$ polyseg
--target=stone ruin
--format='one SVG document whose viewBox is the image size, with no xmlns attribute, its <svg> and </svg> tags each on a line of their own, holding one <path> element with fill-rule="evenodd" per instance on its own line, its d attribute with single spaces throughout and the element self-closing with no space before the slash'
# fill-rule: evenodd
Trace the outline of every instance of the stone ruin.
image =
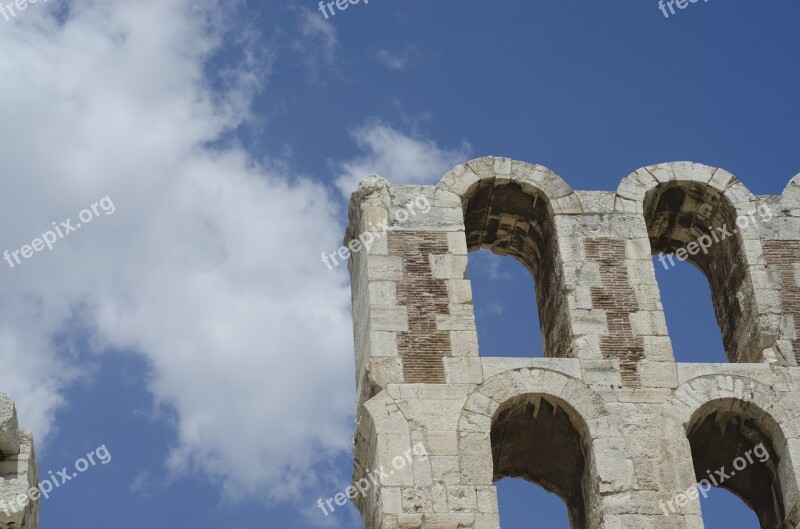
<svg viewBox="0 0 800 529">
<path fill-rule="evenodd" d="M 792 180 L 781 196 L 755 196 L 727 171 L 684 161 L 640 168 L 622 181 L 616 192 L 576 191 L 547 168 L 505 158 L 485 157 L 455 167 L 436 186 L 393 185 L 381 177 L 366 178 L 352 196 L 345 244 L 354 244 L 360 234 L 388 221 L 392 230 L 350 255 L 357 382 L 354 483 L 422 443 L 430 456 L 396 469 L 354 501 L 368 529 L 498 529 L 500 525 L 494 482 L 504 477 L 524 478 L 563 498 L 574 529 L 701 529 L 703 525 L 696 484 L 724 467 L 728 477 L 717 480 L 755 510 L 763 529 L 797 528 L 800 509 L 800 174 Z M 544 358 L 482 358 L 479 353 L 467 263 L 467 252 L 483 248 L 518 259 L 534 276 L 543 343 Z M 654 253 L 681 256 L 699 268 L 708 280 L 729 364 L 676 363 L 667 329 L 652 257 Z M 397 212 L 421 195 L 433 206 L 427 212 L 398 220 Z M 752 461 L 737 476 L 734 470 L 760 446 L 767 459 Z M 700 251 L 692 243 L 714 239 Z M 769 222 L 753 215 L 769 211 Z"/>
<path fill-rule="evenodd" d="M 0 529 L 38 529 L 39 501 L 31 501 L 28 492 L 39 484 L 32 433 L 19 429 L 16 410 L 13 402 L 4 394 L 0 394 Z"/>
</svg>

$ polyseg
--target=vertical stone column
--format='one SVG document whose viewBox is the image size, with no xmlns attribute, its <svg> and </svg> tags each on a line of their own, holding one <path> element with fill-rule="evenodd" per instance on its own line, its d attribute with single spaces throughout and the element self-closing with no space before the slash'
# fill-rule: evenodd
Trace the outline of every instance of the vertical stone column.
<svg viewBox="0 0 800 529">
<path fill-rule="evenodd" d="M 581 203 L 577 213 L 556 215 L 557 234 L 562 253 L 570 305 L 570 316 L 574 331 L 573 350 L 582 363 L 584 374 L 588 382 L 602 386 L 633 387 L 670 387 L 675 385 L 674 360 L 651 258 L 647 229 L 641 216 L 625 211 L 613 193 L 579 191 L 575 193 Z"/>
<path fill-rule="evenodd" d="M 800 337 L 797 332 L 800 327 L 800 239 L 796 240 L 769 240 L 763 242 L 764 254 L 769 272 L 780 300 L 781 313 L 778 324 L 779 338 L 776 345 L 781 352 L 792 355 L 796 362 L 800 364 Z"/>
<path fill-rule="evenodd" d="M 431 186 L 391 186 L 383 179 L 374 177 L 362 183 L 351 202 L 351 221 L 345 243 L 350 245 L 366 232 L 376 232 L 375 242 L 350 256 L 357 355 L 357 372 L 360 401 L 392 383 L 440 383 L 474 380 L 480 373 L 470 284 L 466 279 L 467 251 L 464 238 L 463 213 L 457 196 Z"/>
<path fill-rule="evenodd" d="M 32 436 L 30 432 L 19 430 L 15 405 L 5 394 L 0 394 L 0 476 L 0 526 L 9 528 L 38 529 L 39 500 L 31 501 L 30 497 L 38 498 L 38 494 L 28 494 L 39 484 Z"/>
<path fill-rule="evenodd" d="M 770 221 L 759 226 L 766 268 L 759 284 L 762 299 L 771 303 L 764 303 L 767 332 L 772 331 L 774 338 L 774 356 L 779 360 L 786 360 L 785 365 L 800 365 L 800 182 L 800 174 L 789 183 L 781 197 L 775 197 L 774 201 L 764 198 L 761 202 L 761 208 L 769 208 L 774 217 Z"/>
</svg>

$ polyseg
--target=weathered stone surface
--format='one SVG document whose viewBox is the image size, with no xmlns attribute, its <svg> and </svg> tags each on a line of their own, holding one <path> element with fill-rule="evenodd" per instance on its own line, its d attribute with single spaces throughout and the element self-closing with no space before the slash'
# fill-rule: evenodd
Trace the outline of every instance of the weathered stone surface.
<svg viewBox="0 0 800 529">
<path fill-rule="evenodd" d="M 31 501 L 29 493 L 39 482 L 32 436 L 29 432 L 18 429 L 16 410 L 14 404 L 6 394 L 0 394 L 0 527 L 7 528 L 34 529 L 38 528 L 39 500 Z M 34 497 L 39 498 L 37 493 Z"/>
<path fill-rule="evenodd" d="M 515 476 L 535 482 L 563 498 L 575 529 L 702 529 L 697 484 L 723 467 L 737 471 L 726 484 L 752 506 L 765 528 L 790 529 L 800 525 L 800 178 L 795 177 L 781 197 L 754 197 L 733 175 L 723 170 L 685 161 L 641 168 L 624 179 L 616 192 L 574 191 L 562 179 L 544 167 L 497 157 L 485 157 L 462 164 L 445 175 L 437 186 L 394 186 L 378 176 L 367 180 L 352 196 L 350 238 L 370 222 L 389 221 L 395 228 L 370 250 L 351 257 L 358 396 L 354 481 L 364 476 L 358 469 L 383 467 L 393 474 L 356 504 L 368 529 L 500 529 L 494 480 Z M 519 259 L 535 278 L 545 358 L 479 358 L 470 280 L 466 279 L 467 253 L 482 248 Z M 678 257 L 694 263 L 708 278 L 729 364 L 675 364 L 652 257 L 663 253 L 656 265 L 669 268 Z M 9 409 L 0 407 L 0 446 L 15 446 L 15 422 Z M 398 222 L 397 213 L 422 196 L 432 208 Z"/>
<path fill-rule="evenodd" d="M 0 453 L 7 455 L 15 454 L 19 453 L 19 436 L 17 415 L 15 405 L 6 395 L 0 394 Z"/>
</svg>

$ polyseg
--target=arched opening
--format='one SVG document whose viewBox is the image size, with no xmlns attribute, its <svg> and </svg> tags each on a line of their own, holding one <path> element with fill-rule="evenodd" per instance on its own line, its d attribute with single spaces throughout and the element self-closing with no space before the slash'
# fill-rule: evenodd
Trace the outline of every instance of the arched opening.
<svg viewBox="0 0 800 529">
<path fill-rule="evenodd" d="M 542 487 L 521 479 L 509 478 L 504 478 L 496 482 L 501 529 L 530 529 L 534 527 L 545 527 L 549 529 L 570 529 L 570 523 L 566 505 L 562 499 L 555 494 L 548 492 Z M 535 524 L 531 522 L 535 519 Z"/>
<path fill-rule="evenodd" d="M 497 255 L 487 250 L 480 250 L 469 253 L 468 277 L 472 286 L 472 297 L 480 350 L 483 357 L 543 357 L 543 348 L 535 292 L 535 286 L 531 273 L 518 260 L 511 257 Z"/>
<path fill-rule="evenodd" d="M 695 182 L 674 181 L 659 185 L 647 193 L 644 200 L 644 212 L 652 251 L 657 257 L 656 267 L 669 272 L 681 261 L 687 261 L 703 272 L 709 284 L 717 323 L 721 330 L 722 340 L 728 359 L 732 362 L 759 362 L 761 352 L 757 337 L 757 313 L 754 307 L 753 290 L 746 264 L 739 232 L 746 222 L 749 226 L 759 220 L 748 217 L 737 219 L 735 209 L 726 197 L 715 188 Z M 688 288 L 677 288 L 678 292 L 688 292 Z"/>
<path fill-rule="evenodd" d="M 654 266 L 667 325 L 671 339 L 675 361 L 681 362 L 726 363 L 728 360 L 722 340 L 721 333 L 707 331 L 717 328 L 713 302 L 709 284 L 702 271 L 688 263 L 677 262 L 675 267 L 665 267 L 659 258 L 654 257 Z"/>
<path fill-rule="evenodd" d="M 728 490 L 720 488 L 713 488 L 700 498 L 704 525 L 704 529 L 729 529 L 733 527 L 740 529 L 760 529 L 759 521 L 752 509 L 737 496 Z"/>
<path fill-rule="evenodd" d="M 571 529 L 585 529 L 588 516 L 587 494 L 590 481 L 587 461 L 586 426 L 575 410 L 559 399 L 548 395 L 526 394 L 512 399 L 500 406 L 494 416 L 490 435 L 494 468 L 494 481 L 500 480 L 505 477 L 520 478 L 540 486 L 549 492 L 557 495 L 565 504 Z"/>
<path fill-rule="evenodd" d="M 737 399 L 720 399 L 708 403 L 700 408 L 693 416 L 687 434 L 691 449 L 694 468 L 701 499 L 705 497 L 712 488 L 717 487 L 728 490 L 742 500 L 755 514 L 762 529 L 789 529 L 790 525 L 786 520 L 781 478 L 787 467 L 782 454 L 785 440 L 776 422 L 767 414 L 751 403 Z"/>
<path fill-rule="evenodd" d="M 464 205 L 465 231 L 467 246 L 471 252 L 484 248 L 498 255 L 514 257 L 527 269 L 534 281 L 544 356 L 567 356 L 571 343 L 571 332 L 569 326 L 568 308 L 565 301 L 565 287 L 558 258 L 558 248 L 555 238 L 550 205 L 545 196 L 534 188 L 507 181 L 498 182 L 494 179 L 479 180 L 465 195 Z"/>
</svg>

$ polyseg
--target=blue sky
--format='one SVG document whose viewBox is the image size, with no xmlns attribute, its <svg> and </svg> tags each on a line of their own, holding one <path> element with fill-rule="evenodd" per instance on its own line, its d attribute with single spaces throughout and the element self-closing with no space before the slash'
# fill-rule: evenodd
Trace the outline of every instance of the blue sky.
<svg viewBox="0 0 800 529">
<path fill-rule="evenodd" d="M 49 1 L 0 22 L 0 179 L 0 240 L 5 251 L 18 248 L 105 196 L 117 209 L 17 266 L 0 269 L 4 294 L 0 302 L 0 389 L 16 400 L 22 426 L 35 432 L 41 474 L 58 470 L 104 444 L 113 458 L 60 487 L 41 506 L 41 527 L 140 528 L 143 518 L 156 527 L 361 527 L 351 506 L 325 518 L 313 505 L 340 490 L 350 477 L 354 393 L 349 281 L 344 270 L 328 271 L 318 256 L 341 245 L 348 194 L 359 180 L 375 172 L 397 183 L 433 183 L 450 167 L 475 156 L 500 155 L 549 166 L 576 189 L 614 190 L 622 178 L 639 166 L 685 159 L 726 168 L 756 194 L 777 194 L 800 169 L 800 72 L 797 67 L 799 4 L 790 0 L 760 3 L 730 0 L 699 2 L 665 19 L 655 0 L 484 2 L 372 0 L 325 20 L 313 1 Z M 541 355 L 530 278 L 515 261 L 478 253 L 470 257 L 482 354 Z M 723 357 L 706 281 L 688 265 L 658 273 L 676 356 L 683 361 L 720 361 Z M 500 484 L 503 527 L 558 527 L 564 507 L 527 483 Z M 755 528 L 741 503 L 722 493 L 703 506 L 708 527 Z"/>
</svg>

